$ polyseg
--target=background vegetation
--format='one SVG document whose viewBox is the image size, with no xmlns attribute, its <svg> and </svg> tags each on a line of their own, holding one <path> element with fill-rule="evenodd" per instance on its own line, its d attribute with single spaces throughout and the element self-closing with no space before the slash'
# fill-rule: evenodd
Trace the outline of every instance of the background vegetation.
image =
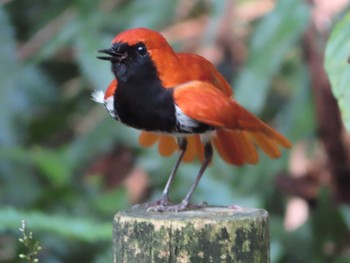
<svg viewBox="0 0 350 263">
<path fill-rule="evenodd" d="M 237 98 L 242 104 L 271 124 L 293 141 L 294 146 L 291 151 L 285 151 L 281 159 L 274 161 L 262 156 L 259 165 L 238 168 L 227 165 L 217 158 L 202 180 L 194 196 L 195 201 L 207 201 L 212 204 L 260 207 L 270 212 L 272 262 L 350 262 L 350 202 L 349 135 L 344 131 L 337 102 L 331 92 L 331 87 L 323 67 L 325 48 L 331 30 L 349 9 L 348 0 L 321 1 L 285 0 L 190 0 L 105 0 L 93 1 L 71 0 L 18 0 L 0 1 L 0 258 L 0 262 L 20 262 L 18 255 L 24 251 L 19 241 L 21 220 L 25 219 L 28 226 L 42 246 L 39 257 L 41 262 L 111 262 L 111 222 L 115 212 L 159 195 L 175 158 L 160 158 L 156 149 L 141 149 L 137 144 L 138 132 L 124 127 L 111 119 L 103 108 L 89 100 L 93 89 L 105 89 L 113 78 L 108 63 L 96 60 L 96 50 L 109 47 L 111 39 L 119 32 L 127 28 L 142 26 L 160 30 L 177 50 L 201 54 L 211 60 L 231 83 Z M 349 122 L 349 66 L 346 62 L 349 56 L 349 14 L 334 31 L 327 48 L 327 68 L 347 126 Z M 184 196 L 198 168 L 198 163 L 182 165 L 170 197 L 179 201 Z"/>
</svg>

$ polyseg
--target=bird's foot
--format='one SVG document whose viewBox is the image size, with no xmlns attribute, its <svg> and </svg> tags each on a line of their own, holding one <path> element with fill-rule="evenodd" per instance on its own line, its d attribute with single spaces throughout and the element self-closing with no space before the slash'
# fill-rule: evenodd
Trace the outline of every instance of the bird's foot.
<svg viewBox="0 0 350 263">
<path fill-rule="evenodd" d="M 162 205 L 152 206 L 147 209 L 147 212 L 178 212 L 188 210 L 193 210 L 203 208 L 209 205 L 205 202 L 202 202 L 198 204 L 190 204 L 187 200 L 183 200 L 180 204 L 176 204 Z"/>
<path fill-rule="evenodd" d="M 143 208 L 147 209 L 147 211 L 153 207 L 164 206 L 169 206 L 174 204 L 169 200 L 168 196 L 164 195 L 161 198 L 155 201 L 150 202 L 142 204 L 137 204 L 132 207 L 134 209 L 139 208 Z"/>
<path fill-rule="evenodd" d="M 227 208 L 234 210 L 242 210 L 243 208 L 241 206 L 234 204 L 232 205 L 227 206 Z"/>
</svg>

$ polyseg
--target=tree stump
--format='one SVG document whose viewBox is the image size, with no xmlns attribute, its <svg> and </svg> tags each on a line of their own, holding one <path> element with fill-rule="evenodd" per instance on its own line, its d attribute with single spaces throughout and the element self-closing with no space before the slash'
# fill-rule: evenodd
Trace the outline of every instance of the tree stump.
<svg viewBox="0 0 350 263">
<path fill-rule="evenodd" d="M 253 209 L 218 207 L 207 207 L 202 209 L 180 212 L 167 212 L 163 213 L 155 212 L 147 212 L 143 209 L 136 209 L 118 212 L 114 217 L 113 232 L 114 263 L 146 263 L 150 262 L 159 263 L 163 262 L 172 263 L 179 262 L 183 263 L 192 262 L 246 262 L 251 263 L 255 262 L 264 263 L 270 262 L 269 251 L 269 237 L 268 214 L 265 210 Z"/>
</svg>

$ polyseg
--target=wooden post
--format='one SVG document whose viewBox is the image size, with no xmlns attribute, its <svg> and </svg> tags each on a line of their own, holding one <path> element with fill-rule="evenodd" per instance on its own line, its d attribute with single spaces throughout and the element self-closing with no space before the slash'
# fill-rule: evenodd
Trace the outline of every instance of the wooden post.
<svg viewBox="0 0 350 263">
<path fill-rule="evenodd" d="M 114 263 L 159 263 L 163 262 L 172 263 L 179 262 L 183 263 L 200 262 L 233 262 L 266 263 L 270 262 L 269 251 L 269 237 L 268 214 L 265 210 L 255 209 L 235 209 L 224 207 L 208 207 L 200 209 L 175 213 L 171 212 L 162 213 L 156 212 L 147 212 L 143 209 L 135 209 L 119 212 L 115 215 L 113 229 Z"/>
</svg>

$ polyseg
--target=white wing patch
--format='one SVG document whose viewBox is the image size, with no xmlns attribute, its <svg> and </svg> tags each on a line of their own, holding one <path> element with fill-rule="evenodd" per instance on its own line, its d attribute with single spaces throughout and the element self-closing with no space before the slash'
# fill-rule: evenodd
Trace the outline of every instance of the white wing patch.
<svg viewBox="0 0 350 263">
<path fill-rule="evenodd" d="M 191 118 L 184 114 L 180 108 L 176 105 L 175 106 L 175 111 L 177 123 L 179 124 L 181 130 L 191 133 L 194 129 L 198 127 L 199 125 L 198 121 L 195 120 Z"/>
</svg>

